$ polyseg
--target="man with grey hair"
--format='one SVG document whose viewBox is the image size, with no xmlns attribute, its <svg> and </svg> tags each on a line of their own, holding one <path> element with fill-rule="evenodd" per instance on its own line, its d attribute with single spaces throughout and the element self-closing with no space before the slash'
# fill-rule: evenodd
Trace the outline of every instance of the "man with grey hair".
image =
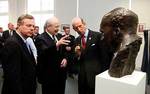
<svg viewBox="0 0 150 94">
<path fill-rule="evenodd" d="M 66 76 L 66 72 L 67 60 L 64 54 L 63 45 L 68 45 L 69 41 L 65 39 L 69 36 L 64 36 L 63 38 L 61 34 L 58 34 L 60 23 L 57 17 L 51 17 L 51 18 L 47 20 L 44 26 L 45 32 L 38 36 L 35 41 L 35 44 L 37 48 L 38 54 L 38 59 L 37 57 L 38 62 L 37 67 L 38 80 L 42 85 L 42 94 L 50 94 L 54 92 L 56 93 L 54 94 L 64 94 L 65 88 Z"/>
<path fill-rule="evenodd" d="M 29 50 L 26 44 L 27 40 L 26 40 L 27 38 L 32 36 L 33 34 L 35 23 L 34 17 L 28 14 L 24 14 L 19 17 L 17 21 L 17 28 L 16 32 L 14 32 L 13 36 L 9 37 L 6 41 L 2 50 L 2 66 L 4 74 L 4 80 L 3 84 L 2 93 L 0 94 L 36 94 L 36 65 L 34 57 L 30 49 Z"/>
<path fill-rule="evenodd" d="M 100 73 L 102 72 L 101 50 L 100 47 L 102 46 L 98 44 L 101 44 L 101 33 L 97 32 L 95 32 L 91 30 L 86 27 L 86 22 L 85 24 L 84 20 L 79 17 L 75 17 L 74 19 L 73 17 L 72 24 L 73 28 L 79 35 L 80 36 L 76 38 L 75 43 L 75 52 L 78 60 L 77 61 L 80 65 L 80 67 L 78 81 L 79 94 L 95 94 L 95 76 Z"/>
</svg>

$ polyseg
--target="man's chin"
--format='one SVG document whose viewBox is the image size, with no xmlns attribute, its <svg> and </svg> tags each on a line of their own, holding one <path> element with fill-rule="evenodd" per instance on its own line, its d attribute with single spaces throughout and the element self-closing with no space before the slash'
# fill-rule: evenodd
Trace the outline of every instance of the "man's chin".
<svg viewBox="0 0 150 94">
<path fill-rule="evenodd" d="M 28 34 L 28 37 L 32 37 L 34 35 L 32 34 Z"/>
<path fill-rule="evenodd" d="M 26 37 L 26 38 L 31 37 L 32 37 L 32 34 L 28 34 Z"/>
</svg>

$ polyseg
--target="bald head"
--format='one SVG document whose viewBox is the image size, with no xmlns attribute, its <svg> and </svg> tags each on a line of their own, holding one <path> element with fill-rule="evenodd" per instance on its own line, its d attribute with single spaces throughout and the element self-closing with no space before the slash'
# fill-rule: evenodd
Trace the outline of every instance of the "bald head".
<svg viewBox="0 0 150 94">
<path fill-rule="evenodd" d="M 53 16 L 54 17 L 49 18 L 46 22 L 47 25 L 60 24 L 59 19 L 57 17 Z"/>
<path fill-rule="evenodd" d="M 14 30 L 15 29 L 13 24 L 12 23 L 8 23 L 8 29 L 10 30 Z"/>
<path fill-rule="evenodd" d="M 84 34 L 86 30 L 86 25 L 82 18 L 78 17 L 76 17 L 72 19 L 72 25 L 74 30 L 80 35 Z"/>
<path fill-rule="evenodd" d="M 52 33 L 50 34 L 54 35 L 59 31 L 60 23 L 59 19 L 57 17 L 53 16 L 54 17 L 49 18 L 46 22 L 44 26 L 44 28 L 45 28 L 47 32 Z"/>
<path fill-rule="evenodd" d="M 81 23 L 85 24 L 85 23 L 82 18 L 78 17 L 76 17 L 72 19 L 72 26 L 73 26 L 78 23 Z"/>
</svg>

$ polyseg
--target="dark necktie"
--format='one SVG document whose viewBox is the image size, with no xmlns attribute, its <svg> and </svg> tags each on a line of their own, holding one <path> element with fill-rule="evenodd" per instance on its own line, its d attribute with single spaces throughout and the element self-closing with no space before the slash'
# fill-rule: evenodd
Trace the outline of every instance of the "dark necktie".
<svg viewBox="0 0 150 94">
<path fill-rule="evenodd" d="M 12 36 L 13 35 L 13 31 L 9 31 L 9 35 Z"/>
<path fill-rule="evenodd" d="M 82 48 L 85 49 L 86 45 L 85 36 L 83 35 L 81 36 Z"/>
<path fill-rule="evenodd" d="M 57 42 L 55 38 L 55 35 L 52 35 L 53 39 L 55 43 Z"/>
</svg>

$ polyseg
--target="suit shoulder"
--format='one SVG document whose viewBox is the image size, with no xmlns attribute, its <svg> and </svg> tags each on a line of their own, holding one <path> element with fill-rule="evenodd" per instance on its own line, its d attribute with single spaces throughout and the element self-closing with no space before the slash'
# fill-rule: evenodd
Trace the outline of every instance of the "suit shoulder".
<svg viewBox="0 0 150 94">
<path fill-rule="evenodd" d="M 45 31 L 44 33 L 41 34 L 36 37 L 36 39 L 44 38 L 46 35 Z"/>
<path fill-rule="evenodd" d="M 6 41 L 5 43 L 14 44 L 18 44 L 18 42 L 16 38 L 14 37 L 9 37 Z"/>
<path fill-rule="evenodd" d="M 8 32 L 10 30 L 5 30 L 2 32 Z"/>
<path fill-rule="evenodd" d="M 9 32 L 10 31 L 7 30 L 3 31 L 3 34 L 5 34 Z"/>
<path fill-rule="evenodd" d="M 75 38 L 75 36 L 70 34 L 70 36 Z"/>
<path fill-rule="evenodd" d="M 102 33 L 97 31 L 90 30 L 88 31 L 92 33 L 90 34 L 98 35 L 102 35 Z"/>
<path fill-rule="evenodd" d="M 56 33 L 58 34 L 56 36 L 60 37 L 64 36 L 60 33 Z"/>
</svg>

